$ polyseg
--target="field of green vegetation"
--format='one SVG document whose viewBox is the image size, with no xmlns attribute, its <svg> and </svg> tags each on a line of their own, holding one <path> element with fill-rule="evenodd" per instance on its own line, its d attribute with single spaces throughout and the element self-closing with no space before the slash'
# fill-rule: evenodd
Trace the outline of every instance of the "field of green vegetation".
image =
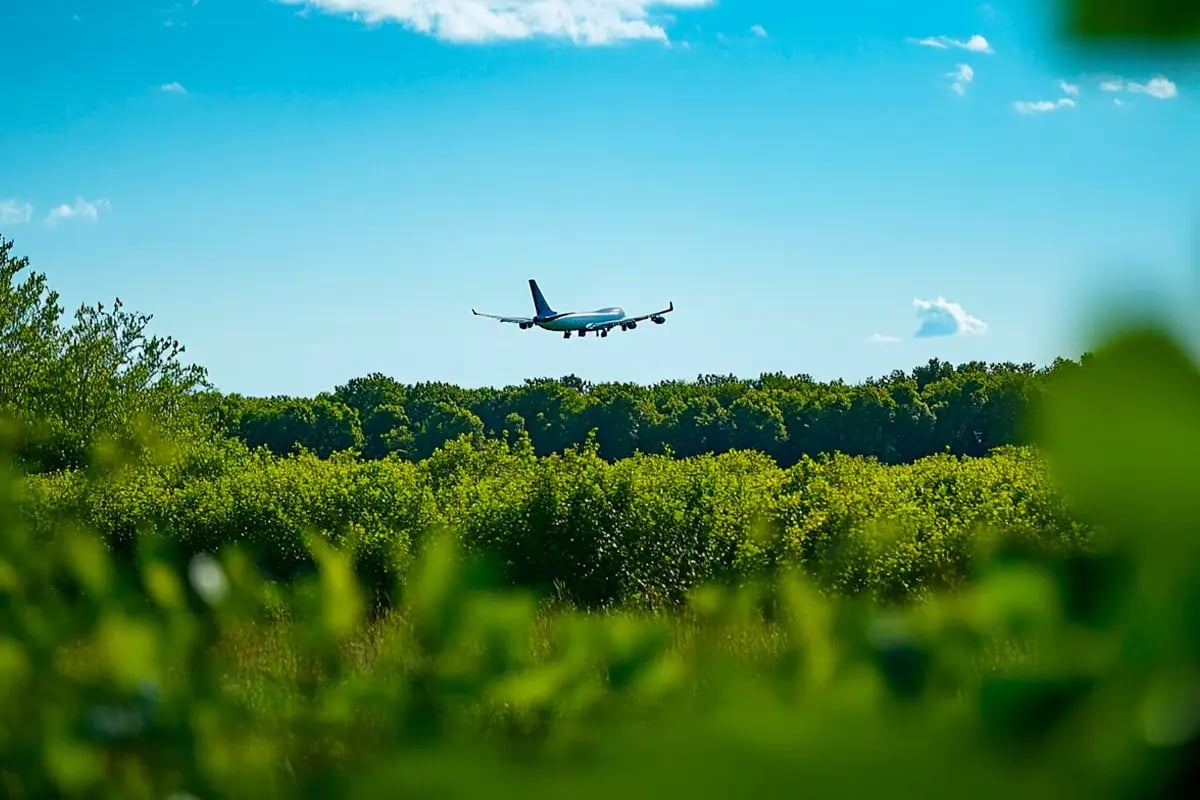
<svg viewBox="0 0 1200 800">
<path fill-rule="evenodd" d="M 1086 357 L 1047 365 L 931 363 L 858 385 L 773 374 L 746 381 L 720 375 L 648 386 L 587 384 L 571 376 L 499 389 L 470 389 L 366 375 L 313 398 L 251 398 L 214 392 L 175 340 L 147 335 L 150 317 L 101 303 L 67 316 L 43 276 L 0 237 L 0 797 L 110 798 L 639 797 L 687 796 L 1184 797 L 1200 774 L 1200 366 L 1166 324 L 1148 316 L 1113 321 Z M 1176 4 L 1079 3 L 1079 30 L 1196 33 L 1196 14 Z"/>
</svg>

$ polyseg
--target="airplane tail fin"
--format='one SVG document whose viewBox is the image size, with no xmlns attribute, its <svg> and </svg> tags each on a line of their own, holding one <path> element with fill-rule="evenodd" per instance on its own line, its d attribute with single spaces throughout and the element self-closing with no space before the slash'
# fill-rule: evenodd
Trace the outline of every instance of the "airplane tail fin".
<svg viewBox="0 0 1200 800">
<path fill-rule="evenodd" d="M 529 284 L 537 316 L 540 317 L 546 317 L 553 316 L 555 313 L 546 300 L 534 279 L 530 279 Z"/>
</svg>

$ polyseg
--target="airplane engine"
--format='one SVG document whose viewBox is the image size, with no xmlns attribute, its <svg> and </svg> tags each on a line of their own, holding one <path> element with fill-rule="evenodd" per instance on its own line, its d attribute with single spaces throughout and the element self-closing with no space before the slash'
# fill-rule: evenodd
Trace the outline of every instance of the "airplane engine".
<svg viewBox="0 0 1200 800">
<path fill-rule="evenodd" d="M 662 325 L 661 324 L 665 323 L 666 319 L 661 316 L 654 316 L 650 319 L 656 324 Z"/>
</svg>

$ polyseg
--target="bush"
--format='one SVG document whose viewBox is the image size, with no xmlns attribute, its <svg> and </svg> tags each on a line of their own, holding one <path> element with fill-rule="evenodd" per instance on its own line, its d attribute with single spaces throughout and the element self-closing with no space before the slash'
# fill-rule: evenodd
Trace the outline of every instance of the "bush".
<svg viewBox="0 0 1200 800">
<path fill-rule="evenodd" d="M 128 468 L 98 476 L 72 473 L 28 477 L 24 510 L 35 531 L 49 534 L 55 520 L 78 519 L 120 548 L 128 548 L 143 531 L 159 531 L 186 555 L 215 551 L 232 542 L 247 548 L 267 574 L 282 579 L 313 569 L 303 538 L 313 532 L 340 546 L 351 547 L 357 574 L 381 597 L 430 530 L 456 530 L 471 551 L 490 555 L 510 582 L 588 606 L 680 604 L 694 585 L 713 582 L 737 584 L 782 567 L 801 566 L 827 590 L 901 601 L 962 581 L 984 533 L 1068 551 L 1088 546 L 1090 534 L 1052 488 L 1039 458 L 1029 449 L 1010 448 L 984 459 L 935 455 L 908 465 L 884 465 L 873 459 L 844 456 L 805 461 L 785 471 L 760 452 L 730 452 L 684 459 L 642 454 L 608 464 L 592 446 L 538 458 L 524 439 L 508 444 L 467 434 L 416 464 L 395 457 L 365 462 L 346 454 L 325 460 L 306 453 L 284 457 L 233 449 L 154 469 Z"/>
</svg>

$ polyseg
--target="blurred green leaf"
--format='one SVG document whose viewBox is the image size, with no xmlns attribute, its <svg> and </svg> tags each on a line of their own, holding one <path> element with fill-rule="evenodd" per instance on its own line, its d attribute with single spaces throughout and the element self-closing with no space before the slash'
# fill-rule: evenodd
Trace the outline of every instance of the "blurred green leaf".
<svg viewBox="0 0 1200 800">
<path fill-rule="evenodd" d="M 1039 423 L 1051 464 L 1073 502 L 1164 566 L 1189 564 L 1200 552 L 1200 469 L 1200 372 L 1177 342 L 1160 330 L 1142 329 L 1125 331 L 1097 350 L 1094 359 L 1084 368 L 1060 379 Z"/>
<path fill-rule="evenodd" d="M 154 562 L 147 566 L 145 574 L 146 589 L 153 600 L 162 607 L 169 610 L 176 610 L 182 607 L 184 600 L 182 584 L 179 578 L 168 565 L 160 562 Z"/>
<path fill-rule="evenodd" d="M 355 579 L 349 554 L 334 548 L 319 536 L 311 535 L 307 537 L 308 545 L 316 560 L 320 574 L 320 597 L 321 621 L 326 633 L 335 639 L 341 639 L 352 633 L 361 622 L 364 610 L 361 588 Z"/>
<path fill-rule="evenodd" d="M 104 659 L 109 674 L 120 688 L 131 690 L 144 681 L 152 681 L 158 679 L 158 654 L 159 641 L 156 630 L 147 622 L 115 612 L 109 612 L 102 620 L 96 632 L 96 643 Z"/>
<path fill-rule="evenodd" d="M 63 738 L 56 738 L 47 741 L 44 752 L 45 764 L 48 773 L 60 791 L 68 795 L 76 794 L 97 784 L 103 777 L 104 768 L 102 755 L 94 748 Z"/>
<path fill-rule="evenodd" d="M 1135 39 L 1164 42 L 1193 41 L 1200 37 L 1200 3 L 1195 0 L 1065 0 L 1070 29 L 1073 33 L 1088 37 Z"/>
<path fill-rule="evenodd" d="M 109 591 L 112 578 L 109 555 L 102 542 L 93 537 L 77 533 L 66 538 L 65 550 L 70 566 L 76 577 L 87 591 L 97 600 Z"/>
<path fill-rule="evenodd" d="M 20 691 L 25 682 L 30 678 L 31 666 L 20 641 L 4 636 L 0 636 L 0 701 L 8 700 L 10 694 Z"/>
</svg>

